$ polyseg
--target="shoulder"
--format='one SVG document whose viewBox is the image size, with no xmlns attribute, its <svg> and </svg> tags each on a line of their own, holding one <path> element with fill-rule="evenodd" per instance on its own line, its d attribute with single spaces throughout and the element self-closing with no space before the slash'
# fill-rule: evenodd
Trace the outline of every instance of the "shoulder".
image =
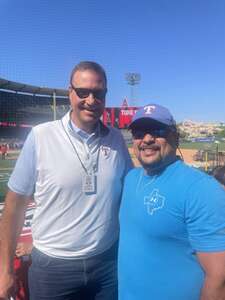
<svg viewBox="0 0 225 300">
<path fill-rule="evenodd" d="M 114 135 L 112 136 L 116 136 L 122 138 L 123 137 L 119 129 L 109 126 L 107 126 L 108 130 L 109 130 L 109 134 Z"/>
<path fill-rule="evenodd" d="M 223 198 L 225 203 L 225 191 L 221 184 L 220 185 L 216 179 L 212 176 L 206 175 L 208 174 L 204 174 L 201 176 L 197 177 L 195 181 L 189 186 L 189 189 L 192 194 L 201 195 L 205 195 L 205 199 L 212 198 L 214 198 L 220 195 Z"/>
<path fill-rule="evenodd" d="M 223 196 L 225 192 L 221 187 L 219 183 L 211 176 L 202 171 L 190 166 L 186 164 L 182 161 L 177 161 L 169 166 L 166 170 L 162 175 L 162 179 L 166 188 L 169 188 L 171 192 L 175 196 L 184 204 L 185 202 L 188 203 L 192 200 L 197 198 L 199 199 L 203 199 L 203 201 L 210 201 L 206 199 L 210 198 L 208 197 L 214 198 L 213 194 L 214 195 L 218 195 L 218 193 Z"/>
<path fill-rule="evenodd" d="M 39 124 L 33 127 L 33 131 L 35 132 L 39 132 L 45 130 L 50 130 L 55 128 L 59 126 L 60 120 L 54 120 L 56 121 L 51 121 Z"/>
<path fill-rule="evenodd" d="M 54 132 L 56 135 L 59 131 L 59 127 L 60 129 L 61 124 L 60 120 L 54 120 L 56 121 L 52 121 L 39 124 L 33 127 L 33 132 L 36 140 L 37 137 L 45 137 L 52 136 Z"/>
<path fill-rule="evenodd" d="M 193 205 L 197 207 L 199 204 L 202 208 L 202 205 L 209 206 L 213 209 L 213 206 L 218 205 L 224 207 L 225 203 L 225 191 L 221 185 L 217 181 L 214 177 L 209 175 L 204 172 L 194 168 L 187 165 L 183 163 L 179 167 L 179 172 L 175 178 L 178 186 L 186 193 L 186 197 L 185 197 L 187 205 Z"/>
<path fill-rule="evenodd" d="M 143 173 L 143 168 L 139 167 L 138 168 L 134 168 L 130 170 L 126 176 L 125 181 L 125 183 L 127 183 L 136 179 L 139 178 L 139 177 L 141 173 L 142 171 Z"/>
<path fill-rule="evenodd" d="M 129 171 L 125 177 L 123 193 L 124 197 L 128 195 L 131 195 L 134 191 L 138 182 L 139 182 L 140 178 L 141 175 L 140 175 L 143 170 L 140 166 L 139 168 L 134 168 Z"/>
<path fill-rule="evenodd" d="M 186 186 L 190 186 L 196 183 L 203 181 L 212 180 L 212 177 L 207 174 L 204 172 L 198 169 L 188 165 L 182 161 L 178 161 L 174 164 L 173 168 L 174 174 L 173 174 L 176 180 L 178 180 L 178 183 L 180 183 L 183 181 L 184 181 Z"/>
<path fill-rule="evenodd" d="M 127 148 L 125 142 L 125 141 L 122 134 L 119 129 L 113 127 L 107 126 L 105 126 L 105 135 L 103 135 L 103 140 L 104 140 L 112 146 L 116 148 L 117 149 L 122 149 Z"/>
</svg>

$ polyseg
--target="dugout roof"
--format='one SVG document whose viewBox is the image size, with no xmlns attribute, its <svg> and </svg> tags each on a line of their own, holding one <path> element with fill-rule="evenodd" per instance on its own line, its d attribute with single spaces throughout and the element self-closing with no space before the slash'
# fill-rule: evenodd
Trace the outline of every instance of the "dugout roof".
<svg viewBox="0 0 225 300">
<path fill-rule="evenodd" d="M 68 95 L 68 91 L 64 89 L 51 88 L 45 87 L 41 87 L 25 84 L 7 80 L 5 79 L 0 78 L 0 89 L 3 90 L 7 90 L 16 92 L 21 93 L 26 93 L 34 95 L 39 95 L 52 96 L 54 92 L 58 97 L 67 97 Z"/>
</svg>

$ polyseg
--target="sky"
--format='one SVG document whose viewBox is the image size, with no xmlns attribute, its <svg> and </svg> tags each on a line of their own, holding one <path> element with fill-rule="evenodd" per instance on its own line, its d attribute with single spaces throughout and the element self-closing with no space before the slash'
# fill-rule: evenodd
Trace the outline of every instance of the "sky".
<svg viewBox="0 0 225 300">
<path fill-rule="evenodd" d="M 128 103 L 142 106 L 151 103 L 157 103 L 169 108 L 177 121 L 190 120 L 208 122 L 225 122 L 225 0 L 219 0 L 80 0 L 0 0 L 0 78 L 43 87 L 62 88 L 68 88 L 70 73 L 75 64 L 83 60 L 92 60 L 98 62 L 105 68 L 108 79 L 108 85 L 107 106 L 121 106 L 123 99 L 128 99 Z M 141 77 L 139 84 L 133 87 L 133 93 L 126 80 L 126 73 L 139 73 Z"/>
</svg>

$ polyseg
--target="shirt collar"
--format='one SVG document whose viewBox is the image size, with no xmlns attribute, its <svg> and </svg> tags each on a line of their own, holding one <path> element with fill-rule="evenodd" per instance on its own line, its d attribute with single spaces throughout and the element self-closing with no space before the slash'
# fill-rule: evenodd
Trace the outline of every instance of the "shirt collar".
<svg viewBox="0 0 225 300">
<path fill-rule="evenodd" d="M 108 134 L 109 132 L 109 128 L 102 123 L 102 121 L 99 121 L 97 126 L 94 132 L 90 134 L 79 128 L 73 123 L 70 117 L 71 113 L 72 110 L 70 110 L 61 120 L 64 125 L 64 127 L 68 129 L 68 131 L 71 135 L 75 135 L 80 137 L 83 140 L 87 140 L 91 137 L 96 136 L 100 136 L 102 137 Z"/>
<path fill-rule="evenodd" d="M 81 138 L 87 141 L 89 139 L 94 136 L 98 136 L 99 132 L 99 123 L 98 125 L 95 129 L 94 132 L 90 133 L 88 133 L 85 131 L 76 126 L 74 122 L 70 119 L 69 125 L 71 129 L 75 131 Z"/>
</svg>

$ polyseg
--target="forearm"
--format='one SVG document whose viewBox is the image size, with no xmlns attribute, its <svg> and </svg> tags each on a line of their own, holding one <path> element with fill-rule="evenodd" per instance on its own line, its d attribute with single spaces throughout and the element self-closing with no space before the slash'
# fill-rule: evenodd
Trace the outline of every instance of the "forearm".
<svg viewBox="0 0 225 300">
<path fill-rule="evenodd" d="M 13 259 L 16 247 L 17 240 L 22 228 L 23 224 L 25 211 L 27 203 L 27 199 L 25 196 L 21 196 L 12 192 L 8 192 L 7 197 L 6 195 L 5 205 L 2 218 L 1 225 L 1 238 L 0 257 L 1 273 L 13 273 Z"/>
<path fill-rule="evenodd" d="M 201 296 L 200 300 L 225 300 L 225 278 L 221 279 L 222 278 L 211 278 L 206 276 L 203 287 L 201 292 Z"/>
</svg>

